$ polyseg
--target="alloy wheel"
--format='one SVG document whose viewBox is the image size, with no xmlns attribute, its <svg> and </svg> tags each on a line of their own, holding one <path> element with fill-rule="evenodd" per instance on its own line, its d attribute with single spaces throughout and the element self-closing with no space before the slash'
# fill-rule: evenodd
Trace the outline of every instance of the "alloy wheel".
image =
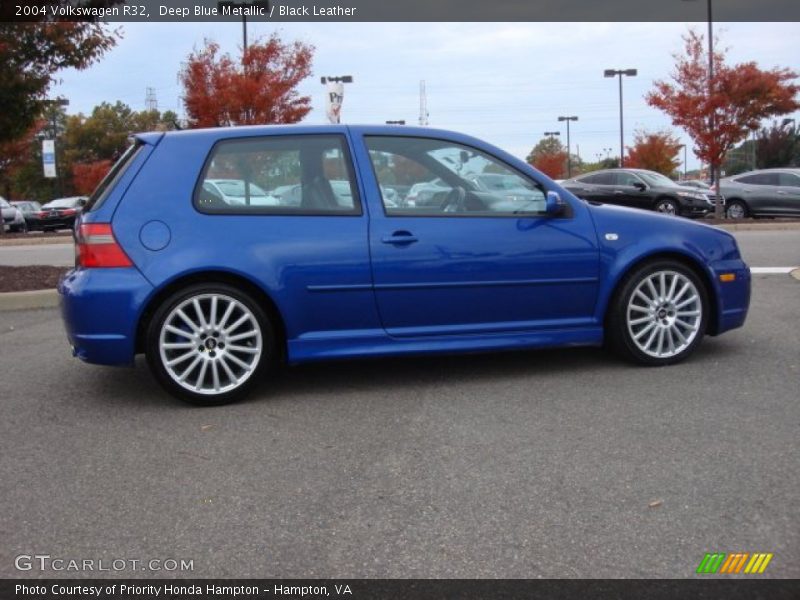
<svg viewBox="0 0 800 600">
<path fill-rule="evenodd" d="M 246 382 L 257 368 L 263 351 L 262 331 L 257 318 L 245 304 L 231 296 L 215 293 L 193 295 L 175 306 L 161 324 L 158 346 L 162 364 L 166 372 L 175 383 L 193 393 L 205 395 L 217 395 L 232 391 Z"/>
<path fill-rule="evenodd" d="M 673 270 L 662 270 L 647 275 L 636 287 L 630 297 L 626 312 L 626 324 L 632 341 L 640 351 L 651 357 L 662 359 L 676 356 L 688 348 L 701 330 L 703 305 L 700 293 L 695 284 L 683 274 Z"/>
</svg>

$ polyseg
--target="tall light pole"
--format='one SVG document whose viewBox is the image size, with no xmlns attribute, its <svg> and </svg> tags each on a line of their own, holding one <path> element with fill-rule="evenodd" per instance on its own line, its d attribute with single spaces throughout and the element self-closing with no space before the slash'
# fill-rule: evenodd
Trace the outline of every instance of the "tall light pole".
<svg viewBox="0 0 800 600">
<path fill-rule="evenodd" d="M 249 10 L 253 14 L 258 14 L 264 17 L 269 16 L 269 4 L 268 0 L 256 0 L 249 2 L 221 1 L 217 3 L 220 14 L 226 7 L 230 10 L 237 9 L 241 10 L 243 31 L 243 57 L 248 47 L 247 26 L 247 15 Z"/>
<path fill-rule="evenodd" d="M 571 159 L 570 136 L 570 121 L 578 121 L 578 116 L 559 116 L 558 119 L 559 122 L 566 122 L 567 132 L 567 172 L 568 178 L 571 178 Z"/>
<path fill-rule="evenodd" d="M 683 148 L 684 152 L 684 156 L 683 165 L 684 174 L 683 179 L 686 180 L 687 178 L 687 164 L 688 154 L 687 149 L 688 145 L 686 144 L 681 144 L 677 147 L 680 148 L 678 149 Z"/>
<path fill-rule="evenodd" d="M 708 44 L 708 79 L 707 84 L 708 96 L 709 102 L 713 96 L 714 84 L 714 64 L 713 41 L 713 23 L 712 0 L 707 0 Z M 715 216 L 719 218 L 723 216 L 722 206 L 719 200 L 719 165 L 710 164 L 710 169 L 711 181 L 714 191 Z M 712 111 L 709 117 L 709 134 L 710 138 L 715 137 L 715 115 Z M 694 0 L 682 0 L 685 1 L 696 1 Z"/>
<path fill-rule="evenodd" d="M 560 131 L 545 131 L 543 135 L 546 137 L 552 138 L 558 136 L 560 136 Z"/>
<path fill-rule="evenodd" d="M 631 77 L 636 76 L 638 73 L 637 69 L 605 69 L 603 75 L 607 78 L 619 77 L 619 103 L 620 125 L 620 168 L 624 167 L 624 138 L 623 115 L 623 96 L 622 79 L 623 75 Z"/>
</svg>

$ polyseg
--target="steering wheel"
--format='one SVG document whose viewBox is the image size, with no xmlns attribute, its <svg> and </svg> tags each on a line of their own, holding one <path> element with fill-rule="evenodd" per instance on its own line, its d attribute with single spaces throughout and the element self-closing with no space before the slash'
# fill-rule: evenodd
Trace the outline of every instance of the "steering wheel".
<svg viewBox="0 0 800 600">
<path fill-rule="evenodd" d="M 457 186 L 447 194 L 441 206 L 443 211 L 448 213 L 457 212 L 464 212 L 466 209 L 465 200 L 466 202 L 466 191 L 463 187 Z"/>
</svg>

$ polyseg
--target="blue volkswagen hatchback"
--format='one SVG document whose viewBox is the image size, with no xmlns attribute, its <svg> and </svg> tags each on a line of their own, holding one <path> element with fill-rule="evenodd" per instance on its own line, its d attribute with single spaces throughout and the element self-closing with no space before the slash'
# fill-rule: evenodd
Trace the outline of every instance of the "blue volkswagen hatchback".
<svg viewBox="0 0 800 600">
<path fill-rule="evenodd" d="M 626 357 L 646 365 L 668 365 L 688 357 L 706 334 L 715 335 L 743 325 L 749 305 L 750 275 L 732 236 L 714 228 L 663 215 L 583 202 L 525 163 L 495 147 L 465 135 L 425 128 L 374 126 L 263 126 L 141 134 L 89 200 L 76 226 L 76 265 L 59 284 L 63 315 L 74 354 L 91 364 L 132 365 L 136 353 L 144 353 L 156 378 L 171 393 L 195 404 L 220 404 L 242 397 L 272 365 L 339 358 L 607 344 Z M 219 193 L 209 180 L 226 180 L 238 190 L 235 199 Z M 430 189 L 424 203 L 417 203 L 409 189 Z M 476 179 L 491 174 L 493 186 L 476 186 Z"/>
</svg>

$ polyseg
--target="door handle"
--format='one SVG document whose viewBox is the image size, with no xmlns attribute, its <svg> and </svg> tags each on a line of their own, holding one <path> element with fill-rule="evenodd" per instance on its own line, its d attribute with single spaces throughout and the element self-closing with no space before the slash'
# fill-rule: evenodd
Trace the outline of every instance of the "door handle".
<svg viewBox="0 0 800 600">
<path fill-rule="evenodd" d="M 388 236 L 384 236 L 381 241 L 387 244 L 401 245 L 414 243 L 418 241 L 418 238 L 407 231 L 397 231 Z"/>
<path fill-rule="evenodd" d="M 614 190 L 614 194 L 617 195 L 623 195 L 624 193 L 623 191 L 619 190 Z"/>
<path fill-rule="evenodd" d="M 777 193 L 777 194 L 782 195 L 786 195 L 789 193 L 787 192 L 782 190 L 778 190 Z"/>
</svg>

